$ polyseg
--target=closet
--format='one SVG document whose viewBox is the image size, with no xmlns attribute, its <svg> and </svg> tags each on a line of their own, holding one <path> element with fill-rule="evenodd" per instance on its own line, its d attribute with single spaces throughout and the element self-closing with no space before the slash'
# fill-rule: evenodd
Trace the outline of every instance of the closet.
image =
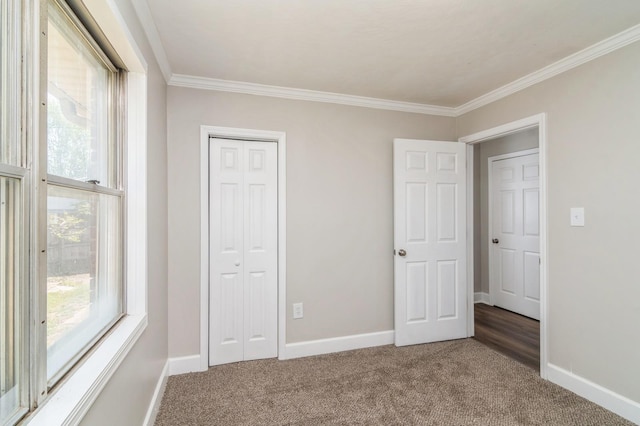
<svg viewBox="0 0 640 426">
<path fill-rule="evenodd" d="M 269 142 L 210 138 L 209 151 L 209 268 L 209 366 L 241 361 L 277 357 L 278 222 L 277 181 L 277 143 Z"/>
</svg>

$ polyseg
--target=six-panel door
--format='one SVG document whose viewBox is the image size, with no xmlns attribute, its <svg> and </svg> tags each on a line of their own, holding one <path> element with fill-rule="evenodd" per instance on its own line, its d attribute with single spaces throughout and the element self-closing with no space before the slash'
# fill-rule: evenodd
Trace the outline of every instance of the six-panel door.
<svg viewBox="0 0 640 426">
<path fill-rule="evenodd" d="M 494 305 L 501 307 L 538 320 L 540 319 L 540 259 L 539 236 L 539 158 L 537 153 L 491 161 L 491 188 L 490 192 L 492 232 L 490 245 L 491 283 L 491 298 Z"/>
<path fill-rule="evenodd" d="M 467 337 L 466 238 L 466 182 L 465 145 L 460 143 L 416 140 L 396 139 L 394 143 L 394 200 L 395 292 L 395 341 L 398 346 Z"/>
</svg>

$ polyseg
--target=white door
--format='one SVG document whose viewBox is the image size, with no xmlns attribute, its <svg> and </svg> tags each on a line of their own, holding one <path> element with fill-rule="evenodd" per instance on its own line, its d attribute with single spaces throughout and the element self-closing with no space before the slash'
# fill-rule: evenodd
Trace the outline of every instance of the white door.
<svg viewBox="0 0 640 426">
<path fill-rule="evenodd" d="M 539 237 L 539 159 L 537 150 L 528 150 L 512 158 L 495 157 L 489 158 L 490 182 L 490 249 L 490 288 L 492 304 L 535 319 L 540 320 L 540 260 Z"/>
<path fill-rule="evenodd" d="M 395 264 L 395 345 L 400 346 L 467 337 L 466 231 L 466 163 L 465 159 L 466 145 L 461 143 L 394 139 L 394 228 Z"/>
<path fill-rule="evenodd" d="M 215 365 L 245 360 L 277 357 L 277 143 L 253 142 L 212 138 L 210 146 L 210 297 L 209 308 L 210 312 L 209 365 Z"/>
</svg>

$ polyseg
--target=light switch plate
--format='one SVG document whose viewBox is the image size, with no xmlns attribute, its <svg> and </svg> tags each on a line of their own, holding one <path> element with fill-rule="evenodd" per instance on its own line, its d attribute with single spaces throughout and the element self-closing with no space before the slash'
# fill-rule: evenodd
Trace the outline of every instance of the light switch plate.
<svg viewBox="0 0 640 426">
<path fill-rule="evenodd" d="M 586 226 L 585 225 L 585 215 L 584 208 L 580 207 L 575 207 L 570 209 L 570 222 L 571 226 L 580 227 Z"/>
<path fill-rule="evenodd" d="M 294 303 L 293 306 L 293 319 L 298 319 L 303 318 L 303 303 Z"/>
</svg>

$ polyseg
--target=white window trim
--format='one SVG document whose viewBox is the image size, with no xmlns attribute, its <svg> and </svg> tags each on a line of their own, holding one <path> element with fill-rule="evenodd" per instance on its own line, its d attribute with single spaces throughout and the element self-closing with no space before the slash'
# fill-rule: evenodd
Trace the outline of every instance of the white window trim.
<svg viewBox="0 0 640 426">
<path fill-rule="evenodd" d="M 125 144 L 127 177 L 126 188 L 127 209 L 126 214 L 127 226 L 126 252 L 127 280 L 125 316 L 103 340 L 95 350 L 89 354 L 64 382 L 58 385 L 40 407 L 26 418 L 26 423 L 33 425 L 71 425 L 79 423 L 148 325 L 147 310 L 147 171 L 146 167 L 147 149 L 147 64 L 117 7 L 110 0 L 98 0 L 93 3 L 90 11 L 106 36 L 124 61 L 129 71 L 127 78 L 127 139 Z M 30 75 L 31 82 L 38 80 L 39 49 L 37 44 L 39 27 L 36 23 L 32 32 L 35 53 L 29 59 L 35 62 Z M 37 8 L 30 18 L 38 22 L 39 12 Z M 34 89 L 34 99 L 38 99 L 39 94 Z M 38 120 L 36 116 L 32 125 L 37 126 Z"/>
</svg>

